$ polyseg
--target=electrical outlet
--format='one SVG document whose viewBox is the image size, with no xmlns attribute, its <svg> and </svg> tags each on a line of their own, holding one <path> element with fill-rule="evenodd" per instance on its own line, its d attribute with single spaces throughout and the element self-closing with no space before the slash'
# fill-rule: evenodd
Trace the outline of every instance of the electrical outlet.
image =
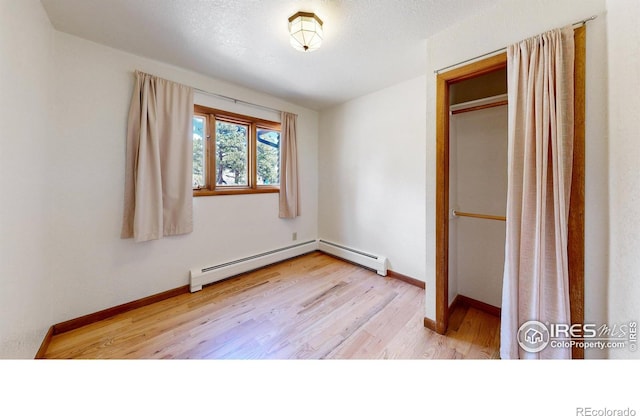
<svg viewBox="0 0 640 416">
<path fill-rule="evenodd" d="M 292 240 L 295 241 L 297 240 L 297 232 L 293 232 L 292 235 Z"/>
</svg>

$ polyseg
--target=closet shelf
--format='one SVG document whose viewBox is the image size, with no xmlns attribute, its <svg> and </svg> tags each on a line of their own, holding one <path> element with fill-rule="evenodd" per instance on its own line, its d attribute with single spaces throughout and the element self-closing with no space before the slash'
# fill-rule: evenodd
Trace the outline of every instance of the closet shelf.
<svg viewBox="0 0 640 416">
<path fill-rule="evenodd" d="M 494 96 L 480 99 L 451 105 L 450 108 L 450 114 L 454 115 L 467 112 L 480 110 L 500 106 L 508 105 L 508 94 L 501 94 Z"/>
</svg>

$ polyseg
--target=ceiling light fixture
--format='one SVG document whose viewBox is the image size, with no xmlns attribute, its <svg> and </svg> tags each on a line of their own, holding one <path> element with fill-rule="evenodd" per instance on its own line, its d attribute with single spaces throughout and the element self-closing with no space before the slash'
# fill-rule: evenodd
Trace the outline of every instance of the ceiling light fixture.
<svg viewBox="0 0 640 416">
<path fill-rule="evenodd" d="M 323 36 L 323 23 L 321 19 L 313 13 L 305 12 L 299 12 L 288 18 L 289 24 L 290 42 L 293 47 L 297 50 L 305 52 L 310 52 L 319 48 L 321 44 Z"/>
</svg>

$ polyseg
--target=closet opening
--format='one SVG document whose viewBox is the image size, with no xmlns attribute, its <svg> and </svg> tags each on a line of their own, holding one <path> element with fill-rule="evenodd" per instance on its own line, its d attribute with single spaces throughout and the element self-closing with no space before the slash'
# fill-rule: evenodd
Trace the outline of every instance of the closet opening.
<svg viewBox="0 0 640 416">
<path fill-rule="evenodd" d="M 454 316 L 466 317 L 469 306 L 499 318 L 501 310 L 506 228 L 508 131 L 507 68 L 501 68 L 485 74 L 450 84 L 449 104 L 449 224 L 448 305 L 451 317 L 450 328 L 454 331 L 459 325 Z"/>
<path fill-rule="evenodd" d="M 457 172 L 451 172 L 451 161 L 452 151 L 458 151 L 450 138 L 452 110 L 458 114 L 475 112 L 479 109 L 502 108 L 506 111 L 503 94 L 494 94 L 489 79 L 506 76 L 507 57 L 506 52 L 437 74 L 436 117 L 436 285 L 436 322 L 425 318 L 425 326 L 441 334 L 446 334 L 448 328 L 451 302 L 455 300 L 461 282 L 456 280 L 450 288 L 450 274 L 459 270 L 451 270 L 452 255 L 460 255 L 451 253 L 451 221 L 457 221 L 455 227 L 461 224 L 460 220 L 475 221 L 464 226 L 482 234 L 482 228 L 491 228 L 490 234 L 499 234 L 499 225 L 505 211 L 493 212 L 499 208 L 499 203 L 492 206 L 489 198 L 487 207 L 467 208 L 454 199 L 455 205 L 451 204 L 451 186 Z M 574 152 L 569 220 L 568 252 L 569 264 L 569 284 L 572 324 L 584 322 L 584 155 L 584 112 L 586 32 L 584 26 L 575 29 L 574 121 Z M 469 296 L 463 293 L 462 299 L 467 302 L 479 301 L 480 309 L 485 306 L 494 307 L 493 312 L 498 313 L 500 304 L 496 305 L 495 281 L 485 285 L 474 282 L 477 295 Z M 584 351 L 574 346 L 572 358 L 584 358 Z M 501 292 L 503 263 L 499 267 L 499 287 Z M 466 84 L 477 84 L 475 88 L 457 88 Z M 461 102 L 468 102 L 464 105 L 450 107 Z M 495 257 L 497 251 L 494 247 L 491 255 Z M 465 281 L 465 290 L 471 290 Z M 506 161 L 506 135 L 504 148 Z M 492 273 L 494 281 L 496 271 Z"/>
<path fill-rule="evenodd" d="M 456 299 L 457 288 L 450 293 L 450 271 L 451 259 L 450 254 L 452 241 L 450 237 L 451 228 L 450 223 L 454 218 L 452 210 L 470 214 L 490 215 L 494 213 L 466 211 L 464 206 L 453 207 L 450 203 L 452 178 L 457 182 L 456 171 L 451 176 L 451 150 L 457 150 L 450 141 L 451 119 L 451 105 L 466 102 L 471 102 L 470 106 L 462 106 L 459 110 L 468 111 L 481 106 L 497 106 L 499 101 L 504 101 L 504 87 L 499 94 L 492 94 L 488 91 L 495 91 L 495 85 L 506 86 L 506 67 L 507 61 L 506 52 L 498 55 L 439 74 L 437 78 L 437 162 L 436 185 L 436 320 L 434 329 L 441 334 L 445 334 L 448 328 L 450 304 Z M 497 95 L 501 98 L 477 102 L 484 95 Z M 494 80 L 491 85 L 481 80 Z M 476 219 L 480 221 L 492 221 L 487 219 Z M 499 80 L 503 75 L 505 80 Z M 473 88 L 463 88 L 469 85 Z"/>
</svg>

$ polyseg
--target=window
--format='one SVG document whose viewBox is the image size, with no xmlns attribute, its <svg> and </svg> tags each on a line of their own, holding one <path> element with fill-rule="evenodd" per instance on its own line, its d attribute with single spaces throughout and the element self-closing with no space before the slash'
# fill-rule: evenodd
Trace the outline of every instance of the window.
<svg viewBox="0 0 640 416">
<path fill-rule="evenodd" d="M 280 172 L 280 123 L 254 118 L 196 105 L 194 109 L 193 124 L 193 180 L 194 196 L 279 192 Z"/>
</svg>

